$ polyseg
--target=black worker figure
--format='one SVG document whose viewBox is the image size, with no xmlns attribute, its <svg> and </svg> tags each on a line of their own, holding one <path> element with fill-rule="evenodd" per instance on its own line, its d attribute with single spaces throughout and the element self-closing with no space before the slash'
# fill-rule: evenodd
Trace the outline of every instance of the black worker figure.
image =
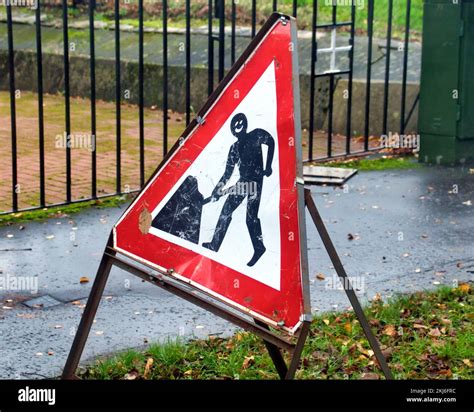
<svg viewBox="0 0 474 412">
<path fill-rule="evenodd" d="M 211 242 L 203 243 L 202 246 L 216 252 L 219 250 L 232 219 L 232 214 L 247 197 L 246 223 L 254 250 L 253 258 L 246 265 L 253 266 L 266 251 L 263 241 L 261 223 L 258 215 L 261 198 L 264 177 L 272 175 L 272 165 L 275 144 L 274 139 L 268 132 L 262 129 L 256 129 L 247 133 L 248 124 L 247 117 L 241 112 L 232 118 L 230 127 L 232 133 L 238 140 L 231 146 L 228 156 L 225 172 L 212 193 L 212 198 L 216 200 L 228 191 L 222 190 L 232 175 L 234 168 L 238 167 L 240 177 L 235 186 L 236 190 L 230 191 L 220 214 Z M 263 163 L 262 145 L 267 145 L 268 149 L 265 169 Z"/>
</svg>

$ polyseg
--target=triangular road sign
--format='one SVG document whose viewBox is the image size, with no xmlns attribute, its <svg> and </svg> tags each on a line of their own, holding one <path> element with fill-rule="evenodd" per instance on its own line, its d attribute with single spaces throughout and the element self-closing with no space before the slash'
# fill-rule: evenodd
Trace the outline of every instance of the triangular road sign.
<svg viewBox="0 0 474 412">
<path fill-rule="evenodd" d="M 126 212 L 114 228 L 114 248 L 133 259 L 162 271 L 272 326 L 294 333 L 310 311 L 309 302 L 301 149 L 296 29 L 294 21 L 283 17 L 273 19 L 265 26 L 215 92 Z"/>
</svg>

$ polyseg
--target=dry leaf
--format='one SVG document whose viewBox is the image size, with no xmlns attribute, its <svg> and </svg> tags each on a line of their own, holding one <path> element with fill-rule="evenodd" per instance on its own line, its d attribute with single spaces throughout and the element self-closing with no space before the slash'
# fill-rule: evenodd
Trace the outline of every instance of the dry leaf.
<svg viewBox="0 0 474 412">
<path fill-rule="evenodd" d="M 143 375 L 145 379 L 147 378 L 150 372 L 151 368 L 153 364 L 153 358 L 149 357 L 147 360 L 145 367 L 144 373 Z"/>
<path fill-rule="evenodd" d="M 242 365 L 242 369 L 247 369 L 252 365 L 254 364 L 255 360 L 253 355 L 248 357 L 247 358 L 246 356 Z"/>
<path fill-rule="evenodd" d="M 470 360 L 468 359 L 463 359 L 462 361 L 466 366 L 471 367 L 472 367 L 472 364 Z"/>
<path fill-rule="evenodd" d="M 387 335 L 388 336 L 393 337 L 397 335 L 397 332 L 394 325 L 386 325 L 383 330 L 383 334 Z"/>
<path fill-rule="evenodd" d="M 88 277 L 87 277 L 84 276 L 80 278 L 80 284 L 88 283 L 90 281 Z"/>
<path fill-rule="evenodd" d="M 429 328 L 425 326 L 425 325 L 417 323 L 414 323 L 413 326 L 416 329 L 427 329 Z"/>
<path fill-rule="evenodd" d="M 320 280 L 324 280 L 325 278 L 325 277 L 322 273 L 318 273 L 316 276 L 317 279 Z"/>
<path fill-rule="evenodd" d="M 352 324 L 349 322 L 348 322 L 344 324 L 344 329 L 348 334 L 352 332 Z"/>
<path fill-rule="evenodd" d="M 441 336 L 441 333 L 439 329 L 437 328 L 433 328 L 435 329 L 431 329 L 429 333 L 430 336 L 437 337 Z"/>
<path fill-rule="evenodd" d="M 124 379 L 127 380 L 133 380 L 137 379 L 139 375 L 138 371 L 134 370 L 133 370 L 128 373 L 124 375 Z"/>
<path fill-rule="evenodd" d="M 370 372 L 366 372 L 361 375 L 360 379 L 365 380 L 379 380 L 380 378 L 378 374 L 376 373 Z"/>
<path fill-rule="evenodd" d="M 183 375 L 186 376 L 191 376 L 193 372 L 193 370 L 191 369 L 186 371 L 185 371 Z"/>
<path fill-rule="evenodd" d="M 468 294 L 470 291 L 470 285 L 465 283 L 464 284 L 460 284 L 458 288 L 459 291 L 465 294 Z"/>
<path fill-rule="evenodd" d="M 327 325 L 329 325 L 330 321 L 327 319 L 323 319 L 323 322 Z"/>
</svg>

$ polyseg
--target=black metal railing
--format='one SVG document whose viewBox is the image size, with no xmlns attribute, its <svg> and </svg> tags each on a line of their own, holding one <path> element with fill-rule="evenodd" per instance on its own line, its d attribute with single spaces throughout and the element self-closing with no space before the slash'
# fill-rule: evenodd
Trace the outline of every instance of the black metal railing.
<svg viewBox="0 0 474 412">
<path fill-rule="evenodd" d="M 357 9 L 354 2 L 351 6 L 350 21 L 338 21 L 338 4 L 334 1 L 330 22 L 318 22 L 318 1 L 314 0 L 312 6 L 309 82 L 309 101 L 303 102 L 303 110 L 308 110 L 307 137 L 307 161 L 323 160 L 340 155 L 350 155 L 371 150 L 370 139 L 370 124 L 374 121 L 371 109 L 372 73 L 374 46 L 374 13 L 376 6 L 374 0 L 367 0 L 367 22 L 364 28 L 367 34 L 367 52 L 365 86 L 365 100 L 363 114 L 364 124 L 360 134 L 363 138 L 363 145 L 358 149 L 353 148 L 353 114 L 354 50 L 355 46 Z M 115 189 L 112 193 L 99 193 L 98 178 L 99 167 L 96 150 L 92 150 L 90 156 L 90 191 L 88 195 L 74 196 L 72 190 L 75 177 L 72 169 L 73 155 L 70 144 L 71 128 L 71 65 L 68 12 L 69 8 L 68 0 L 61 0 L 63 79 L 65 150 L 65 175 L 64 196 L 62 202 L 51 202 L 48 198 L 48 184 L 45 158 L 47 154 L 44 103 L 45 93 L 43 81 L 43 38 L 41 16 L 44 3 L 37 2 L 35 14 L 36 89 L 38 104 L 38 167 L 39 171 L 38 200 L 36 204 L 24 204 L 20 202 L 18 186 L 18 170 L 22 167 L 21 158 L 18 154 L 18 131 L 23 125 L 17 123 L 17 107 L 16 103 L 14 22 L 12 16 L 12 4 L 0 9 L 6 10 L 6 51 L 7 73 L 1 73 L 0 77 L 8 78 L 10 117 L 11 171 L 10 184 L 10 202 L 0 198 L 0 213 L 7 213 L 95 199 L 105 196 L 125 193 L 122 178 L 123 169 L 131 165 L 123 165 L 122 126 L 123 88 L 121 82 L 123 74 L 121 43 L 121 1 L 115 0 L 109 4 L 113 11 L 114 32 L 115 116 Z M 222 80 L 229 65 L 234 63 L 238 54 L 237 11 L 237 1 L 209 0 L 207 15 L 207 95 L 211 94 L 218 81 Z M 147 178 L 146 156 L 145 87 L 146 73 L 144 0 L 137 0 L 138 10 L 138 140 L 139 154 L 136 166 L 139 174 L 138 185 L 130 190 L 137 190 L 144 185 Z M 170 109 L 169 20 L 169 5 L 167 0 L 161 0 L 162 41 L 154 46 L 162 49 L 162 81 L 160 103 L 162 114 L 162 154 L 166 155 L 170 146 L 169 138 L 170 128 L 168 114 Z M 90 87 L 90 131 L 95 147 L 102 145 L 96 134 L 101 126 L 97 119 L 96 38 L 95 20 L 96 10 L 96 0 L 89 0 L 87 6 L 88 20 Z M 184 0 L 184 97 L 185 106 L 183 111 L 186 125 L 191 122 L 194 111 L 192 104 L 192 9 L 190 0 Z M 347 68 L 318 72 L 319 56 L 324 52 L 338 54 L 337 50 L 325 50 L 319 46 L 318 33 L 323 30 L 336 37 L 337 30 L 345 30 L 348 44 L 339 48 L 341 53 L 347 53 Z M 399 133 L 403 134 L 416 108 L 418 97 L 407 103 L 408 65 L 409 60 L 411 0 L 405 0 L 406 4 L 402 77 Z M 334 154 L 334 142 L 333 115 L 335 107 L 334 93 L 338 80 L 347 76 L 347 109 L 344 149 L 343 153 Z M 326 118 L 326 152 L 319 156 L 315 152 L 315 125 L 317 82 L 321 78 L 329 78 L 329 91 Z M 382 133 L 387 134 L 389 130 L 391 63 L 393 12 L 393 0 L 388 0 L 382 120 Z M 250 38 L 255 36 L 262 18 L 257 0 L 252 0 L 250 14 Z M 298 1 L 284 2 L 294 16 L 298 15 Z M 279 10 L 279 1 L 271 0 L 271 10 Z M 226 37 L 230 37 L 229 50 L 226 58 Z M 2 176 L 2 183 L 4 190 L 9 181 Z M 226 35 L 225 28 L 230 24 L 230 35 Z M 331 41 L 331 47 L 337 49 L 335 40 Z M 219 26 L 214 30 L 216 20 Z"/>
</svg>

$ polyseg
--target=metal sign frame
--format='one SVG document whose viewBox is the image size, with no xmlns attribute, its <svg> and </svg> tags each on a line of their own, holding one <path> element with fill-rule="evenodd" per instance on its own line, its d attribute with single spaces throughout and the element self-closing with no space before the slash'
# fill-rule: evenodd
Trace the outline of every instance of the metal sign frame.
<svg viewBox="0 0 474 412">
<path fill-rule="evenodd" d="M 205 115 L 215 103 L 227 86 L 239 72 L 256 48 L 277 23 L 291 24 L 291 39 L 294 45 L 294 52 L 292 57 L 293 75 L 294 120 L 297 164 L 298 216 L 300 235 L 301 273 L 301 284 L 303 295 L 303 314 L 297 327 L 292 332 L 251 313 L 242 311 L 213 295 L 190 285 L 172 276 L 170 270 L 162 270 L 127 255 L 114 247 L 113 231 L 111 232 L 104 252 L 83 314 L 62 375 L 62 379 L 74 379 L 92 325 L 106 285 L 111 268 L 115 266 L 190 302 L 262 338 L 278 373 L 280 379 L 292 379 L 296 373 L 307 336 L 310 330 L 311 318 L 305 215 L 307 207 L 339 276 L 344 279 L 350 290 L 345 289 L 378 361 L 387 379 L 392 377 L 381 351 L 367 321 L 317 210 L 309 190 L 304 187 L 302 153 L 300 115 L 298 59 L 297 54 L 297 31 L 295 18 L 278 13 L 273 13 L 232 68 L 181 136 L 185 139 L 202 121 Z M 164 158 L 144 187 L 144 191 L 180 146 L 179 140 Z M 290 361 L 287 365 L 280 350 L 287 350 L 290 355 Z M 122 217 L 135 205 L 135 200 L 124 213 Z"/>
</svg>

